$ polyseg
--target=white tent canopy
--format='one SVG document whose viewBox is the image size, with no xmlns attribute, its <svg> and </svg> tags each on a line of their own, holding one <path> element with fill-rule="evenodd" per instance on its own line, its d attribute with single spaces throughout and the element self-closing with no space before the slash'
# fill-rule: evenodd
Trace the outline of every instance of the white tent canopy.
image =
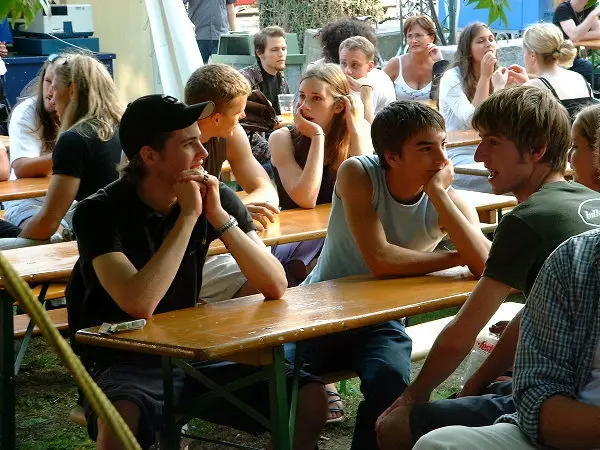
<svg viewBox="0 0 600 450">
<path fill-rule="evenodd" d="M 184 89 L 185 84 L 192 72 L 203 64 L 200 52 L 196 44 L 195 36 L 192 25 L 188 18 L 183 2 L 179 0 L 145 0 L 156 57 L 163 93 L 174 96 L 179 99 L 183 99 Z"/>
</svg>

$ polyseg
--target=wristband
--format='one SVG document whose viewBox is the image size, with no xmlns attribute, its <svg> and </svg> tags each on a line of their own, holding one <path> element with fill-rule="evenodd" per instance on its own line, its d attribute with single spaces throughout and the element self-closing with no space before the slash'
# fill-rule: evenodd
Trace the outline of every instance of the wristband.
<svg viewBox="0 0 600 450">
<path fill-rule="evenodd" d="M 238 226 L 238 223 L 235 217 L 231 216 L 230 216 L 229 220 L 223 225 L 217 229 L 215 230 L 218 236 L 219 237 L 220 237 L 226 232 L 230 229 L 236 226 Z"/>
<path fill-rule="evenodd" d="M 318 132 L 314 134 L 311 139 L 315 137 L 316 136 L 320 136 L 318 135 L 325 136 L 325 133 L 323 132 Z"/>
</svg>

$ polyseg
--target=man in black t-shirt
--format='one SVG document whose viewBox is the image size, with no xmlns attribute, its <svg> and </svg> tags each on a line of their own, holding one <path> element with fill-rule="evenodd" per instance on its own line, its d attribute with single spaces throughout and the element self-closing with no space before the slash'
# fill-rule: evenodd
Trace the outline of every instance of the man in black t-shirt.
<svg viewBox="0 0 600 450">
<path fill-rule="evenodd" d="M 204 262 L 211 241 L 220 238 L 234 255 L 246 277 L 266 298 L 280 298 L 286 287 L 286 277 L 280 264 L 266 249 L 256 234 L 251 216 L 235 194 L 202 169 L 203 161 L 208 155 L 201 143 L 197 121 L 214 113 L 214 104 L 210 102 L 187 106 L 170 96 L 150 95 L 139 99 L 130 104 L 122 118 L 120 129 L 121 144 L 129 160 L 121 178 L 79 203 L 73 219 L 80 255 L 67 290 L 70 328 L 76 330 L 87 326 L 149 318 L 155 314 L 194 306 L 198 300 Z M 162 369 L 159 357 L 129 352 L 81 346 L 75 347 L 97 383 L 121 414 L 145 449 L 153 444 L 161 423 L 160 413 L 163 401 Z M 322 382 L 302 372 L 296 439 L 297 448 L 313 449 L 325 421 L 326 397 Z M 219 402 L 208 411 L 205 418 L 250 431 L 262 431 L 261 425 L 238 411 L 226 402 Z M 207 376 L 221 384 L 255 372 L 260 369 L 227 362 L 194 364 Z M 98 448 L 121 448 L 115 437 L 84 400 L 89 433 L 98 443 Z M 262 382 L 235 392 L 245 401 L 266 415 L 269 409 L 267 382 Z M 176 401 L 185 388 L 186 396 L 204 391 L 202 387 L 179 368 L 173 372 Z M 318 413 L 307 414 L 307 405 L 314 409 L 314 402 Z"/>
<path fill-rule="evenodd" d="M 565 38 L 575 42 L 585 40 L 600 39 L 600 24 L 598 17 L 600 14 L 600 7 L 585 7 L 589 0 L 570 0 L 559 4 L 554 12 L 553 23 L 561 29 Z M 589 83 L 592 83 L 592 65 L 590 61 L 579 56 L 574 61 L 571 70 L 575 71 L 584 76 Z"/>
</svg>

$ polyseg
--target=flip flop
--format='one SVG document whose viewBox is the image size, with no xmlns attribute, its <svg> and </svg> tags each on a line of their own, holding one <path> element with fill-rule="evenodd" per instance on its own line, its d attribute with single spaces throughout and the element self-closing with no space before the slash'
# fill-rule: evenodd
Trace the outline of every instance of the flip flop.
<svg viewBox="0 0 600 450">
<path fill-rule="evenodd" d="M 344 408 L 338 408 L 330 406 L 329 405 L 328 410 L 329 413 L 337 413 L 341 416 L 331 419 L 327 419 L 326 423 L 333 423 L 342 422 L 345 418 Z M 341 396 L 337 392 L 329 390 L 325 390 L 328 396 L 328 404 L 330 405 L 339 402 L 343 404 Z"/>
</svg>

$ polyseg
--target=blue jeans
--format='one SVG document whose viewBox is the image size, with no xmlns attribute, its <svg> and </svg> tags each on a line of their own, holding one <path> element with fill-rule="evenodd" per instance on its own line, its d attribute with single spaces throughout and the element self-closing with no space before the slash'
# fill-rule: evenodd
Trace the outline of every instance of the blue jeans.
<svg viewBox="0 0 600 450">
<path fill-rule="evenodd" d="M 364 400 L 359 404 L 351 449 L 357 450 L 378 450 L 374 426 L 377 418 L 406 389 L 410 376 L 410 359 L 412 344 L 401 321 L 394 320 L 381 324 L 337 333 L 303 342 L 299 348 L 303 359 L 308 364 L 305 370 L 316 375 L 339 371 L 355 371 L 359 376 Z"/>
<path fill-rule="evenodd" d="M 199 48 L 204 63 L 207 64 L 210 56 L 218 51 L 219 40 L 197 40 L 197 44 Z"/>
<path fill-rule="evenodd" d="M 410 427 L 413 440 L 416 441 L 422 436 L 429 432 L 446 426 L 459 425 L 471 427 L 478 427 L 492 425 L 502 414 L 513 414 L 516 410 L 512 395 L 512 381 L 491 383 L 481 395 L 441 400 L 413 405 L 410 415 Z"/>
</svg>

